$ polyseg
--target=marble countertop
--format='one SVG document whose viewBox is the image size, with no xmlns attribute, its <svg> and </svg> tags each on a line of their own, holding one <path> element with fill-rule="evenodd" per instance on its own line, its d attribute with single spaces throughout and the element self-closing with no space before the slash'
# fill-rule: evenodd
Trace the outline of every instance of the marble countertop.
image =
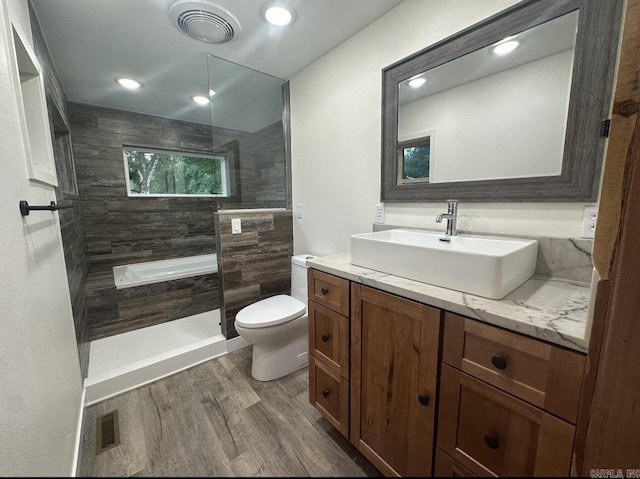
<svg viewBox="0 0 640 479">
<path fill-rule="evenodd" d="M 307 260 L 307 265 L 315 269 L 394 294 L 487 323 L 495 325 L 581 352 L 586 352 L 588 348 L 587 329 L 587 316 L 590 298 L 590 287 L 584 283 L 543 276 L 534 276 L 518 288 L 501 300 L 494 300 L 415 281 L 350 264 L 350 254 L 337 254 Z"/>
</svg>

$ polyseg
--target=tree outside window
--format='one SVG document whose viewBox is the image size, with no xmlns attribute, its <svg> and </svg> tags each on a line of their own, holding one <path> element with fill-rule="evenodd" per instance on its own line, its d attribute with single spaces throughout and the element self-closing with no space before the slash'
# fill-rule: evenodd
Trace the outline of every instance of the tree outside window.
<svg viewBox="0 0 640 479">
<path fill-rule="evenodd" d="M 425 183 L 429 183 L 432 152 L 431 149 L 431 136 L 428 136 L 398 143 L 398 184 Z"/>
<path fill-rule="evenodd" d="M 147 149 L 134 147 L 125 147 L 123 151 L 127 176 L 128 196 L 228 196 L 228 183 L 226 157 L 222 155 L 208 155 Z"/>
</svg>

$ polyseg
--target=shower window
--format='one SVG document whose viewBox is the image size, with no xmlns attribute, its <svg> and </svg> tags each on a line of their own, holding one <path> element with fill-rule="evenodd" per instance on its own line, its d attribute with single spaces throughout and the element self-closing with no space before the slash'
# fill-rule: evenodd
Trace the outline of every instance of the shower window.
<svg viewBox="0 0 640 479">
<path fill-rule="evenodd" d="M 419 134 L 417 138 L 406 138 L 398 142 L 398 173 L 397 184 L 428 183 L 433 180 L 433 155 L 434 149 L 435 129 Z"/>
<path fill-rule="evenodd" d="M 128 196 L 208 196 L 225 197 L 229 196 L 229 185 L 227 157 L 219 154 L 209 155 L 197 153 L 160 150 L 128 146 L 123 148 L 123 152 Z"/>
</svg>

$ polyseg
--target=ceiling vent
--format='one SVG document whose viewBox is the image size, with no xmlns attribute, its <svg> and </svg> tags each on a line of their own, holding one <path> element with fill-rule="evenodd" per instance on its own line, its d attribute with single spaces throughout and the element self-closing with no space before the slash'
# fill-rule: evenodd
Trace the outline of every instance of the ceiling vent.
<svg viewBox="0 0 640 479">
<path fill-rule="evenodd" d="M 193 38 L 208 43 L 217 44 L 226 43 L 232 40 L 240 30 L 240 25 L 236 18 L 225 9 L 213 3 L 206 1 L 195 1 L 179 0 L 171 5 L 168 12 L 170 18 L 174 24 L 179 30 Z"/>
</svg>

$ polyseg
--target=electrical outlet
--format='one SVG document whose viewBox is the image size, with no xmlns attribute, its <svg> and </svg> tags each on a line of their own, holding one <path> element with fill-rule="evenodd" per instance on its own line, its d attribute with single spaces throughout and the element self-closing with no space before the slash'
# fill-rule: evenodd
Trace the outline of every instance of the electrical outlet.
<svg viewBox="0 0 640 479">
<path fill-rule="evenodd" d="M 385 220 L 384 217 L 384 205 L 383 203 L 379 203 L 375 205 L 374 210 L 374 223 L 380 224 L 384 224 Z"/>
<path fill-rule="evenodd" d="M 241 232 L 241 218 L 232 218 L 231 222 L 232 228 L 232 234 L 240 234 Z"/>
<path fill-rule="evenodd" d="M 597 220 L 597 206 L 586 206 L 583 212 L 582 233 L 582 237 L 587 238 L 594 238 Z"/>
</svg>

